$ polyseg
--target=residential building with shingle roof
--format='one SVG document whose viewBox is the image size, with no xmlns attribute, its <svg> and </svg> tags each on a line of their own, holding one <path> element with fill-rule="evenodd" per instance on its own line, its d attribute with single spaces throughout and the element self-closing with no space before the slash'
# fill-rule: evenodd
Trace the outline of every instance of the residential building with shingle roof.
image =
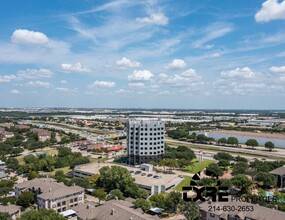
<svg viewBox="0 0 285 220">
<path fill-rule="evenodd" d="M 31 191 L 37 194 L 37 204 L 39 208 L 53 209 L 59 212 L 65 211 L 75 206 L 82 204 L 84 201 L 84 188 L 77 186 L 69 186 L 71 187 L 66 186 L 62 183 L 58 183 L 55 179 L 49 178 L 35 178 L 35 179 L 28 181 L 16 184 L 15 187 L 15 196 L 18 197 L 22 192 L 27 191 Z"/>
</svg>

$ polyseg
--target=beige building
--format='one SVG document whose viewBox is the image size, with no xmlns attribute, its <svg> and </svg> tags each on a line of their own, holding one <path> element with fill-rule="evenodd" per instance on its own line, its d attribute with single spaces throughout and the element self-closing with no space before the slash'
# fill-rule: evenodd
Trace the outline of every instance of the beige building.
<svg viewBox="0 0 285 220">
<path fill-rule="evenodd" d="M 136 184 L 142 188 L 148 190 L 152 194 L 158 194 L 162 192 L 165 192 L 175 186 L 179 184 L 183 179 L 176 174 L 169 174 L 157 173 L 157 172 L 147 168 L 146 164 L 142 164 L 141 167 L 127 166 L 121 164 L 109 163 L 90 163 L 76 166 L 73 171 L 73 176 L 80 178 L 87 178 L 95 174 L 99 174 L 99 171 L 102 167 L 107 166 L 111 167 L 112 166 L 119 166 L 127 169 L 130 173 L 134 179 Z"/>
<path fill-rule="evenodd" d="M 76 206 L 84 203 L 84 188 L 77 186 L 72 186 L 70 187 L 66 186 L 62 183 L 57 183 L 55 179 L 49 178 L 37 178 L 32 180 L 16 184 L 15 189 L 15 196 L 18 197 L 22 192 L 27 191 L 34 191 L 37 195 L 37 204 L 39 208 L 53 209 L 54 210 L 60 212 L 64 211 Z"/>
<path fill-rule="evenodd" d="M 6 206 L 0 205 L 0 212 L 4 213 L 8 213 L 10 216 L 12 220 L 14 220 L 18 219 L 21 215 L 21 207 L 16 205 L 11 204 Z"/>
<path fill-rule="evenodd" d="M 77 220 L 85 220 L 89 219 L 104 220 L 117 220 L 121 219 L 128 220 L 159 220 L 159 217 L 146 214 L 140 209 L 136 209 L 132 208 L 133 204 L 132 203 L 133 200 L 126 199 L 126 201 L 118 200 L 114 200 L 108 201 L 101 205 L 99 205 L 96 203 L 92 203 L 92 202 L 81 205 L 73 208 L 74 209 L 71 209 L 75 211 L 77 216 Z"/>
</svg>

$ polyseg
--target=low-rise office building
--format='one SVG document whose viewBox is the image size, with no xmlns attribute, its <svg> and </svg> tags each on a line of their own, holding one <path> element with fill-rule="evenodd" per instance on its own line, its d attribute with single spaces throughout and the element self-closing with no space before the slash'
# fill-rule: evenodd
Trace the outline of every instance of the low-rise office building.
<svg viewBox="0 0 285 220">
<path fill-rule="evenodd" d="M 135 180 L 135 183 L 144 189 L 149 190 L 150 194 L 157 194 L 166 191 L 175 186 L 179 184 L 183 179 L 176 174 L 166 174 L 158 173 L 154 171 L 150 168 L 146 168 L 146 164 L 143 164 L 141 168 L 140 167 L 126 166 L 121 164 L 105 163 L 90 163 L 76 166 L 73 171 L 73 176 L 81 178 L 87 178 L 95 174 L 99 174 L 99 171 L 102 167 L 107 166 L 111 167 L 112 166 L 118 166 L 126 168 L 128 170 Z"/>
<path fill-rule="evenodd" d="M 77 186 L 69 186 L 71 187 L 66 186 L 62 183 L 57 183 L 55 179 L 49 178 L 37 178 L 32 180 L 19 183 L 15 185 L 15 197 L 19 197 L 23 191 L 31 191 L 37 194 L 37 204 L 39 208 L 43 208 L 57 210 L 55 211 L 61 212 L 69 209 L 78 205 L 83 204 L 84 200 L 84 188 Z"/>
</svg>

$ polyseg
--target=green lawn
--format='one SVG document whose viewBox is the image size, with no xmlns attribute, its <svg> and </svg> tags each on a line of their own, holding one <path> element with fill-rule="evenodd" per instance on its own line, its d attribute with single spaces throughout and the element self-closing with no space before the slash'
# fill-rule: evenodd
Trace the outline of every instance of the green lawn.
<svg viewBox="0 0 285 220">
<path fill-rule="evenodd" d="M 17 156 L 16 158 L 19 162 L 20 165 L 24 165 L 25 163 L 24 164 L 24 159 L 23 158 L 27 155 L 19 155 L 21 156 Z"/>
<path fill-rule="evenodd" d="M 200 163 L 198 159 L 195 159 L 191 162 L 194 162 L 193 165 L 188 166 L 188 167 L 182 170 L 185 172 L 194 173 L 194 174 L 201 171 L 209 165 L 210 164 L 215 162 L 213 160 L 205 159 Z"/>
<path fill-rule="evenodd" d="M 184 176 L 184 179 L 173 189 L 175 190 L 182 191 L 182 187 L 185 186 L 189 186 L 191 179 L 191 177 L 189 176 Z"/>
<path fill-rule="evenodd" d="M 50 175 L 54 175 L 56 171 L 59 171 L 60 170 L 64 172 L 65 174 L 73 170 L 68 167 L 64 167 L 62 168 L 58 168 L 51 172 L 49 172 Z"/>
</svg>

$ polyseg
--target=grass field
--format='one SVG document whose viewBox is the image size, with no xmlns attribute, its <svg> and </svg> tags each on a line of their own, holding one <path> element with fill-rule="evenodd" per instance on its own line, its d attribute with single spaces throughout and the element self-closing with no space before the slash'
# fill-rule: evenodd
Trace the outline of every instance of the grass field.
<svg viewBox="0 0 285 220">
<path fill-rule="evenodd" d="M 184 176 L 184 179 L 173 189 L 175 190 L 182 191 L 182 187 L 185 186 L 189 186 L 191 179 L 191 177 L 189 176 Z"/>
<path fill-rule="evenodd" d="M 191 162 L 194 162 L 193 165 L 188 166 L 188 167 L 183 169 L 182 171 L 187 172 L 194 173 L 194 174 L 201 171 L 205 168 L 210 164 L 214 162 L 213 160 L 205 159 L 204 158 L 203 162 L 199 163 L 198 159 L 195 159 Z"/>
<path fill-rule="evenodd" d="M 62 168 L 58 168 L 51 172 L 49 172 L 50 175 L 54 175 L 56 171 L 60 171 L 60 170 L 64 172 L 64 174 L 66 174 L 71 171 L 73 170 L 68 167 L 64 167 Z"/>
</svg>

